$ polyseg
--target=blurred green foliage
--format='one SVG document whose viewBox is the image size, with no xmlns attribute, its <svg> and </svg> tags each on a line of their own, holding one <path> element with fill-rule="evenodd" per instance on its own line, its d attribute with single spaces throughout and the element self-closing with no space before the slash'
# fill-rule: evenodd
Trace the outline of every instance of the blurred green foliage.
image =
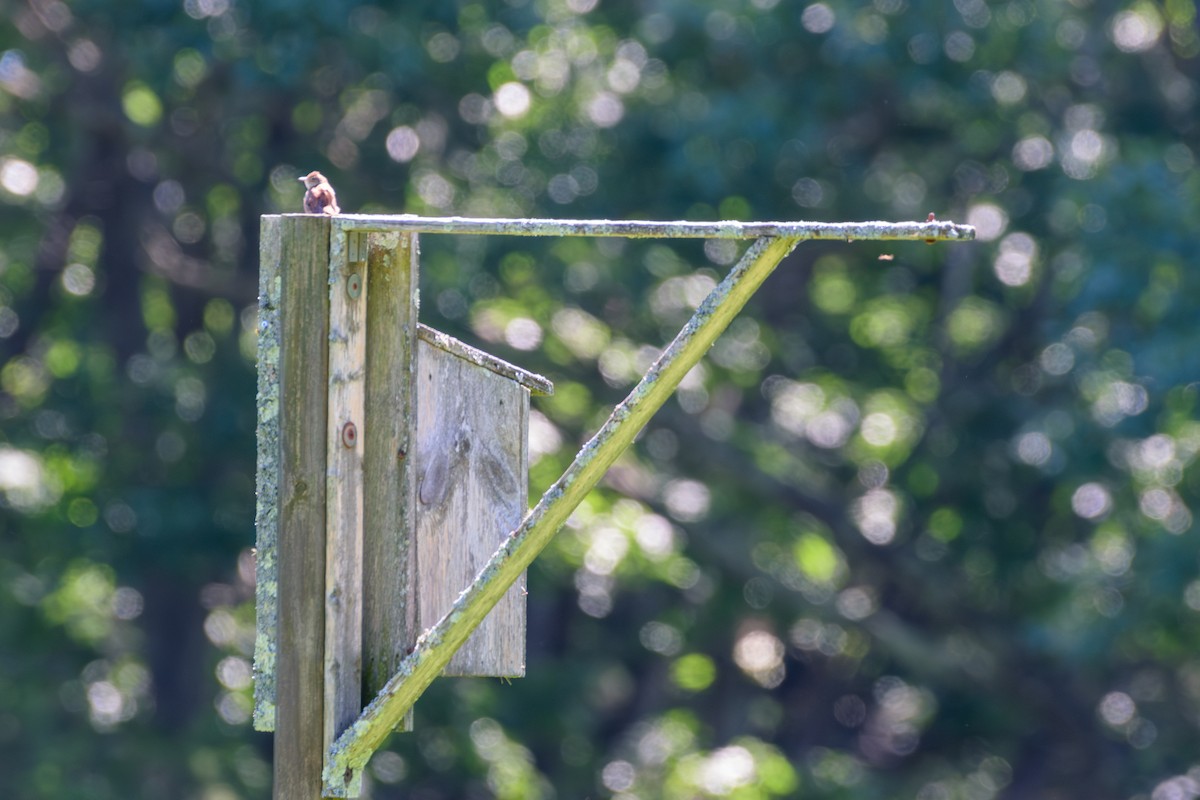
<svg viewBox="0 0 1200 800">
<path fill-rule="evenodd" d="M 530 571 L 528 677 L 513 683 L 440 680 L 417 706 L 416 734 L 396 736 L 369 768 L 372 797 L 872 798 L 1195 797 L 1200 785 L 1200 565 L 1192 510 L 1200 486 L 1196 312 L 1200 176 L 1196 173 L 1198 28 L 1193 0 L 1002 1 L 570 0 L 411 2 L 398 6 L 305 2 L 28 0 L 0 5 L 0 743 L 0 785 L 14 798 L 267 797 L 270 738 L 250 732 L 255 291 L 258 215 L 300 209 L 300 173 L 324 170 L 349 211 L 674 219 L 954 219 L 978 226 L 974 245 L 802 244 Z M 534 403 L 532 488 L 546 488 L 738 255 L 733 244 L 426 237 L 423 241 L 423 320 L 553 378 L 557 395 Z"/>
</svg>

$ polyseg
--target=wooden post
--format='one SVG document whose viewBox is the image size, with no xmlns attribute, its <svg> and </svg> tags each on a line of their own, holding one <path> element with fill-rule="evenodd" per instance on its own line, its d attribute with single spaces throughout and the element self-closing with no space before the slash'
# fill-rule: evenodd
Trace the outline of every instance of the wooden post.
<svg viewBox="0 0 1200 800">
<path fill-rule="evenodd" d="M 260 450 L 260 486 L 273 477 L 277 496 L 277 528 L 260 527 L 260 561 L 264 556 L 262 544 L 275 545 L 268 566 L 274 566 L 277 604 L 273 691 L 271 720 L 274 730 L 274 800 L 312 800 L 321 797 L 323 760 L 327 747 L 324 734 L 324 677 L 326 474 L 326 396 L 328 349 L 327 321 L 330 220 L 317 217 L 263 217 L 261 254 L 265 285 L 279 288 L 265 295 L 278 297 L 277 407 L 274 415 L 277 440 L 264 442 Z M 260 422 L 272 419 L 270 402 L 260 409 Z"/>
<path fill-rule="evenodd" d="M 415 448 L 414 373 L 417 333 L 417 246 L 415 233 L 341 232 L 328 217 L 270 216 L 262 218 L 259 327 L 257 609 L 255 728 L 276 732 L 274 798 L 313 800 L 322 797 L 322 766 L 332 740 L 359 714 L 365 699 L 385 683 L 416 640 L 413 509 L 415 489 L 409 454 Z M 399 730 L 411 728 L 411 715 L 400 721 Z M 347 777 L 347 785 L 357 784 L 357 774 Z"/>
</svg>

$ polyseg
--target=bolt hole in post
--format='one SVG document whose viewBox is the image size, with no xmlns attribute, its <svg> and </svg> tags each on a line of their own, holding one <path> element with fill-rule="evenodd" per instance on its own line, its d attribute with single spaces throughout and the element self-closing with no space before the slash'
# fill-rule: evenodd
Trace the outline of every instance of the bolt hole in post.
<svg viewBox="0 0 1200 800">
<path fill-rule="evenodd" d="M 342 442 L 345 447 L 352 450 L 356 445 L 357 441 L 357 428 L 353 422 L 347 422 L 342 426 L 341 436 Z"/>
</svg>

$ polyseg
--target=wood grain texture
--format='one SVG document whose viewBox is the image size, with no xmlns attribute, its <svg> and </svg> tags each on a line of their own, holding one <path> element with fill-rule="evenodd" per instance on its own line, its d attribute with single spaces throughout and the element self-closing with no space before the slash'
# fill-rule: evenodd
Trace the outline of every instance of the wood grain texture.
<svg viewBox="0 0 1200 800">
<path fill-rule="evenodd" d="M 417 496 L 418 583 L 420 628 L 430 628 L 449 610 L 460 593 L 473 581 L 509 533 L 518 526 L 527 509 L 529 391 L 513 381 L 421 340 L 418 345 Z M 445 675 L 523 676 L 525 667 L 525 578 L 523 573 L 445 668 Z"/>
<path fill-rule="evenodd" d="M 766 237 L 796 241 L 819 240 L 851 241 L 874 240 L 905 240 L 966 241 L 975 239 L 976 232 L 974 226 L 939 220 L 916 222 L 860 221 L 856 222 L 766 221 L 668 221 L 581 219 L 425 217 L 410 214 L 388 215 L 344 214 L 338 216 L 336 224 L 340 230 L 384 231 L 388 230 L 419 233 L 532 236 L 567 236 L 645 238 L 755 239 Z"/>
<path fill-rule="evenodd" d="M 366 296 L 366 234 L 352 233 L 331 238 L 329 255 L 328 418 L 324 424 L 326 448 L 326 483 L 325 600 L 325 715 L 323 724 L 325 749 L 361 711 L 362 631 L 363 441 L 369 434 L 365 424 Z M 320 393 L 319 384 L 309 388 Z"/>
<path fill-rule="evenodd" d="M 278 488 L 278 623 L 273 797 L 277 800 L 314 800 L 321 796 L 323 758 L 328 746 L 323 735 L 323 682 L 326 495 L 325 491 L 326 421 L 327 337 L 328 272 L 330 220 L 307 217 L 279 219 L 263 226 L 262 260 L 281 280 L 279 309 L 280 339 L 279 477 Z"/>
<path fill-rule="evenodd" d="M 531 395 L 548 396 L 553 394 L 553 384 L 549 379 L 511 364 L 491 354 L 471 346 L 442 332 L 438 331 L 423 324 L 418 324 L 418 336 L 425 341 L 476 365 L 497 373 L 514 381 L 530 390 Z"/>
<path fill-rule="evenodd" d="M 371 433 L 363 439 L 364 452 L 363 615 L 363 690 L 368 702 L 394 673 L 404 656 L 413 648 L 417 633 L 416 601 L 409 591 L 415 584 L 414 504 L 415 474 L 409 457 L 416 439 L 415 342 L 417 307 L 418 244 L 416 234 L 372 234 L 369 239 L 367 281 L 366 429 Z M 401 729 L 411 730 L 411 715 Z"/>
</svg>

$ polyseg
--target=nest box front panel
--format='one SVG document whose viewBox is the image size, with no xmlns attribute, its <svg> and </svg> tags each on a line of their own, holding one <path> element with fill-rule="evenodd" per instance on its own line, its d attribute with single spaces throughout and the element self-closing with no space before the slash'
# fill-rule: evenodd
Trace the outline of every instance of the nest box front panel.
<svg viewBox="0 0 1200 800">
<path fill-rule="evenodd" d="M 518 383 L 421 340 L 417 352 L 417 495 L 416 510 L 419 629 L 424 631 L 438 621 L 489 560 L 506 536 L 519 525 L 527 509 L 529 391 Z M 523 574 L 451 660 L 444 675 L 522 677 L 525 669 L 525 578 Z"/>
</svg>

